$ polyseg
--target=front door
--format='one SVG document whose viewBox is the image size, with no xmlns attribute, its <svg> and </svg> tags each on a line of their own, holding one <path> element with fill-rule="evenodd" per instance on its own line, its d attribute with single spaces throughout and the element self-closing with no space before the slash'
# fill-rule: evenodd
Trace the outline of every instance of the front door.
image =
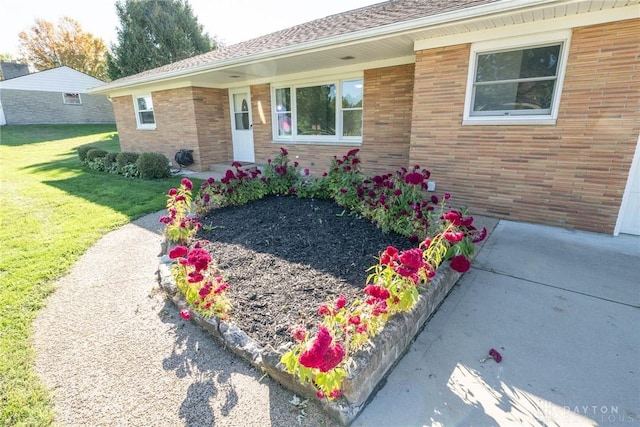
<svg viewBox="0 0 640 427">
<path fill-rule="evenodd" d="M 231 108 L 232 141 L 233 145 L 233 157 L 235 161 L 246 162 L 255 162 L 253 134 L 253 125 L 251 111 L 251 107 L 250 92 L 249 88 L 242 88 L 240 89 L 231 89 L 229 93 Z"/>
</svg>

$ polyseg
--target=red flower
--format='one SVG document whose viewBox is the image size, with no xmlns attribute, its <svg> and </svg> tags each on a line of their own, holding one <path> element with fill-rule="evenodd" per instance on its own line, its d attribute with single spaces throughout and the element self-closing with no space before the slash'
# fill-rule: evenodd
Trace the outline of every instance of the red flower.
<svg viewBox="0 0 640 427">
<path fill-rule="evenodd" d="M 399 250 L 392 246 L 388 246 L 381 256 L 379 261 L 383 264 L 388 265 L 392 265 L 393 261 L 397 259 L 398 251 Z"/>
<path fill-rule="evenodd" d="M 422 250 L 417 248 L 404 251 L 399 255 L 399 259 L 404 265 L 416 270 L 422 267 L 423 263 L 423 254 Z"/>
<path fill-rule="evenodd" d="M 193 248 L 189 253 L 187 257 L 188 264 L 192 266 L 199 272 L 208 268 L 208 266 L 212 259 L 208 251 L 202 248 Z"/>
<path fill-rule="evenodd" d="M 406 184 L 419 185 L 423 183 L 424 179 L 423 175 L 420 173 L 415 172 L 413 173 L 407 174 L 405 177 L 405 182 Z"/>
<path fill-rule="evenodd" d="M 437 204 L 439 203 L 439 199 L 436 195 L 432 195 L 431 197 L 431 201 L 433 204 Z"/>
<path fill-rule="evenodd" d="M 329 396 L 332 400 L 333 399 L 340 397 L 341 393 L 339 389 L 336 389 L 332 390 Z"/>
<path fill-rule="evenodd" d="M 360 325 L 361 321 L 361 320 L 360 316 L 350 316 L 348 323 L 354 325 Z"/>
<path fill-rule="evenodd" d="M 229 287 L 228 283 L 222 283 L 215 289 L 214 294 L 218 295 L 219 294 L 225 291 Z"/>
<path fill-rule="evenodd" d="M 336 308 L 336 310 L 339 310 L 343 308 L 347 304 L 347 300 L 345 296 L 342 293 L 337 300 L 335 304 Z"/>
<path fill-rule="evenodd" d="M 328 306 L 327 304 L 323 304 L 319 307 L 318 312 L 318 314 L 322 316 L 328 315 L 332 315 L 333 314 L 331 310 Z"/>
<path fill-rule="evenodd" d="M 470 262 L 467 258 L 462 255 L 458 255 L 453 257 L 452 256 L 450 263 L 450 268 L 458 272 L 463 273 L 469 270 L 470 268 Z"/>
<path fill-rule="evenodd" d="M 444 233 L 444 238 L 449 242 L 454 244 L 460 241 L 464 238 L 464 232 L 458 231 L 460 232 L 455 232 L 452 231 Z"/>
<path fill-rule="evenodd" d="M 189 310 L 185 309 L 182 309 L 180 312 L 181 317 L 185 320 L 189 320 L 191 318 L 191 314 Z"/>
<path fill-rule="evenodd" d="M 474 232 L 472 240 L 473 243 L 478 243 L 484 240 L 487 236 L 487 231 L 486 227 L 482 227 L 484 228 L 478 232 Z"/>
<path fill-rule="evenodd" d="M 199 291 L 199 296 L 203 299 L 205 298 L 211 293 L 212 289 L 212 284 L 211 282 L 207 282 Z"/>
<path fill-rule="evenodd" d="M 280 148 L 281 154 L 282 156 L 286 156 L 288 155 L 288 151 L 284 148 L 282 147 Z"/>
<path fill-rule="evenodd" d="M 189 179 L 185 178 L 184 177 L 181 181 L 181 183 L 187 190 L 191 191 L 193 188 L 193 184 Z"/>
<path fill-rule="evenodd" d="M 290 327 L 290 332 L 293 337 L 296 341 L 301 342 L 306 338 L 306 331 L 303 327 L 298 325 L 291 328 Z"/>
<path fill-rule="evenodd" d="M 175 196 L 178 192 L 179 191 L 175 188 L 171 188 L 168 193 L 169 196 Z"/>
<path fill-rule="evenodd" d="M 453 211 L 449 211 L 442 217 L 445 219 L 449 221 L 455 226 L 460 226 L 461 224 L 461 216 L 459 212 Z"/>
<path fill-rule="evenodd" d="M 499 363 L 502 361 L 502 357 L 500 353 L 496 350 L 492 348 L 489 352 L 489 356 L 490 356 L 497 362 L 495 363 Z"/>
<path fill-rule="evenodd" d="M 320 326 L 318 333 L 311 347 L 300 355 L 299 362 L 304 366 L 310 368 L 317 368 L 322 372 L 326 372 L 334 368 L 343 360 L 345 353 L 343 347 L 339 344 L 331 346 L 333 338 L 328 329 L 324 326 Z"/>
<path fill-rule="evenodd" d="M 175 246 L 169 253 L 169 258 L 174 259 L 178 258 L 183 257 L 188 254 L 188 248 L 184 246 Z"/>
<path fill-rule="evenodd" d="M 381 300 L 387 300 L 390 296 L 389 290 L 382 286 L 374 285 L 368 285 L 364 288 L 363 292 L 368 295 L 376 299 Z"/>
<path fill-rule="evenodd" d="M 231 166 L 237 168 L 238 168 L 242 167 L 242 163 L 238 162 L 239 161 L 235 161 L 233 162 L 232 162 Z"/>
<path fill-rule="evenodd" d="M 189 277 L 188 280 L 189 283 L 197 283 L 201 282 L 204 278 L 204 276 L 200 273 L 197 271 L 193 271 L 188 274 Z"/>
</svg>

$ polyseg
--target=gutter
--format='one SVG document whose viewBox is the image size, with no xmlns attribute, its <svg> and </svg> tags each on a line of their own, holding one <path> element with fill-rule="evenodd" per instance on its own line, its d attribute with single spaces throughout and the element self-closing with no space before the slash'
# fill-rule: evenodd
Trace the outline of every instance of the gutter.
<svg viewBox="0 0 640 427">
<path fill-rule="evenodd" d="M 550 4 L 576 3 L 580 0 L 503 0 L 497 2 L 420 18 L 329 37 L 239 57 L 214 62 L 183 70 L 177 70 L 130 80 L 120 83 L 116 82 L 88 89 L 89 94 L 107 94 L 114 90 L 138 86 L 145 84 L 192 76 L 209 71 L 220 70 L 238 65 L 248 65 L 252 63 L 275 59 L 306 51 L 339 46 L 367 39 L 384 37 L 396 34 L 406 33 L 426 27 L 444 24 L 512 11 L 525 8 L 532 8 Z"/>
</svg>

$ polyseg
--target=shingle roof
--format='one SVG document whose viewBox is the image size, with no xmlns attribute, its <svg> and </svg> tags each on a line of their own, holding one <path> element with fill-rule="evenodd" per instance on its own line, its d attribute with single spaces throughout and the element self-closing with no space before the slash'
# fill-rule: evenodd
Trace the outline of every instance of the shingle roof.
<svg viewBox="0 0 640 427">
<path fill-rule="evenodd" d="M 184 71 L 209 65 L 214 66 L 218 62 L 235 59 L 285 48 L 308 42 L 316 41 L 412 20 L 499 1 L 499 0 L 393 0 L 337 14 L 332 15 L 249 40 L 143 72 L 117 80 L 111 83 L 121 84 L 130 81 L 152 78 L 156 75 L 160 80 L 165 73 Z"/>
</svg>

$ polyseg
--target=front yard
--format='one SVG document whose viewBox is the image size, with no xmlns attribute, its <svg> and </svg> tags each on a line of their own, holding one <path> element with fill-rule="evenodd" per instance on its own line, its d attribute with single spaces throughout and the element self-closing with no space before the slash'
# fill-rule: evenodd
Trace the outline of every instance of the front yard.
<svg viewBox="0 0 640 427">
<path fill-rule="evenodd" d="M 97 173 L 81 166 L 75 148 L 91 142 L 108 151 L 119 151 L 119 141 L 114 125 L 61 125 L 56 126 L 5 126 L 0 128 L 0 239 L 0 314 L 0 425 L 48 425 L 52 423 L 52 410 L 49 397 L 32 370 L 33 355 L 30 339 L 32 323 L 39 310 L 46 304 L 46 298 L 55 288 L 55 280 L 65 275 L 77 259 L 104 234 L 145 214 L 165 208 L 167 188 L 180 182 L 177 178 L 151 181 Z"/>
</svg>

